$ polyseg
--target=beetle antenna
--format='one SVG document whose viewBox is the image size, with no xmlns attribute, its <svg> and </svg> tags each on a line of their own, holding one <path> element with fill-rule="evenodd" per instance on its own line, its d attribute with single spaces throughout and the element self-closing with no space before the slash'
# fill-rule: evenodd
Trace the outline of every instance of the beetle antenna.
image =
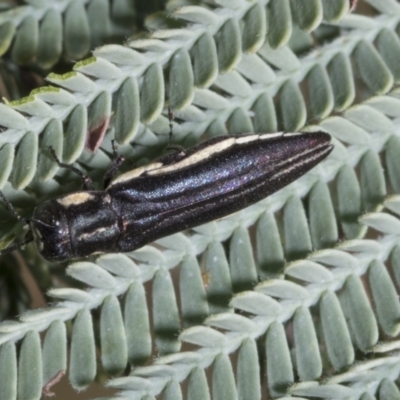
<svg viewBox="0 0 400 400">
<path fill-rule="evenodd" d="M 18 241 L 14 244 L 0 251 L 0 255 L 8 254 L 12 252 L 33 241 L 34 239 L 32 234 L 29 230 L 24 240 L 20 241 Z"/>
<path fill-rule="evenodd" d="M 44 226 L 48 228 L 54 228 L 54 226 L 46 223 L 40 220 L 33 219 L 29 219 L 28 221 L 27 219 L 28 223 L 33 222 L 34 222 L 40 225 Z"/>
<path fill-rule="evenodd" d="M 90 177 L 77 168 L 71 165 L 62 162 L 58 157 L 56 153 L 54 148 L 51 146 L 49 146 L 49 150 L 52 157 L 59 167 L 68 169 L 72 171 L 76 174 L 79 175 L 82 180 L 84 189 L 89 191 L 94 190 L 93 182 L 92 181 Z"/>
<path fill-rule="evenodd" d="M 29 220 L 20 216 L 11 203 L 6 197 L 2 191 L 0 189 L 0 196 L 3 200 L 7 207 L 10 211 L 15 217 L 18 221 L 21 221 L 27 224 L 29 224 Z"/>
<path fill-rule="evenodd" d="M 122 164 L 125 160 L 124 156 L 118 154 L 118 147 L 115 141 L 115 139 L 112 140 L 113 160 L 111 164 L 110 164 L 103 177 L 103 184 L 104 188 L 108 188 L 107 187 L 116 173 L 119 169 Z"/>
<path fill-rule="evenodd" d="M 170 145 L 172 141 L 173 130 L 173 126 L 174 114 L 172 110 L 171 106 L 168 106 L 168 111 L 169 129 L 169 141 Z"/>
<path fill-rule="evenodd" d="M 32 221 L 37 223 L 38 224 L 51 228 L 53 226 L 48 224 L 47 224 L 42 221 L 34 219 L 29 219 L 21 217 L 7 198 L 1 190 L 0 191 L 0 196 L 3 200 L 10 211 L 15 217 L 18 221 L 21 221 L 28 225 L 32 222 Z"/>
<path fill-rule="evenodd" d="M 175 117 L 174 113 L 171 107 L 172 106 L 168 106 L 168 110 L 169 130 L 169 142 L 167 146 L 166 145 L 166 150 L 174 150 L 175 152 L 182 153 L 184 156 L 186 148 L 181 145 L 172 143 L 173 129 L 173 121 Z"/>
</svg>

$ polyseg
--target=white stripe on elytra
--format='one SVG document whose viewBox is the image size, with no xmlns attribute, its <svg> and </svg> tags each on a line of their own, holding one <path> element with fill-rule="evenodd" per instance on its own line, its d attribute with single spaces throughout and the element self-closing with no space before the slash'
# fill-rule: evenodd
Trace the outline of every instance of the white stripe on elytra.
<svg viewBox="0 0 400 400">
<path fill-rule="evenodd" d="M 233 146 L 236 142 L 235 138 L 231 137 L 224 140 L 213 145 L 206 147 L 183 159 L 173 164 L 154 170 L 148 172 L 148 175 L 155 175 L 170 172 L 188 167 L 196 164 L 209 158 L 213 155 L 222 152 L 227 149 Z"/>
<path fill-rule="evenodd" d="M 266 140 L 275 138 L 280 137 L 281 137 L 285 134 L 283 132 L 280 132 L 276 133 L 271 133 L 263 134 L 259 135 L 259 139 L 262 140 Z"/>
<path fill-rule="evenodd" d="M 120 183 L 140 176 L 145 173 L 149 175 L 156 175 L 170 172 L 182 169 L 196 164 L 209 158 L 215 154 L 220 153 L 236 144 L 243 144 L 259 140 L 266 140 L 284 136 L 290 136 L 303 135 L 300 133 L 287 133 L 279 132 L 275 133 L 246 135 L 237 137 L 229 137 L 222 141 L 212 145 L 207 146 L 193 154 L 171 165 L 163 166 L 162 163 L 155 163 L 129 171 L 121 175 L 111 182 L 110 187 L 117 183 Z"/>
<path fill-rule="evenodd" d="M 247 135 L 245 136 L 239 137 L 235 139 L 235 143 L 238 144 L 242 144 L 251 142 L 259 139 L 260 137 L 260 135 Z"/>
<path fill-rule="evenodd" d="M 287 132 L 282 135 L 285 137 L 301 136 L 307 135 L 306 133 L 292 132 L 294 133 L 288 132 Z M 314 132 L 309 132 L 312 133 Z"/>
<path fill-rule="evenodd" d="M 97 235 L 106 231 L 110 228 L 108 227 L 103 227 L 88 233 L 84 233 L 78 236 L 78 241 L 86 240 L 87 239 Z"/>
<path fill-rule="evenodd" d="M 82 191 L 65 196 L 58 199 L 57 200 L 58 203 L 67 208 L 71 206 L 72 205 L 78 205 L 86 202 L 94 198 L 94 197 L 90 192 L 86 192 Z"/>
<path fill-rule="evenodd" d="M 222 141 L 210 146 L 208 146 L 174 164 L 150 171 L 147 175 L 156 175 L 174 171 L 188 167 L 196 164 L 209 158 L 215 154 L 220 153 L 236 144 L 243 144 L 258 140 L 265 140 L 283 136 L 285 134 L 281 132 L 280 133 L 270 134 L 264 134 L 260 135 L 256 134 L 252 135 L 247 135 L 236 137 L 230 137 Z"/>
<path fill-rule="evenodd" d="M 144 173 L 155 169 L 160 168 L 164 165 L 163 164 L 159 162 L 155 162 L 157 163 L 148 164 L 150 165 L 140 167 L 127 172 L 119 176 L 114 180 L 110 183 L 109 187 L 113 186 L 114 184 L 119 183 L 138 177 Z"/>
</svg>

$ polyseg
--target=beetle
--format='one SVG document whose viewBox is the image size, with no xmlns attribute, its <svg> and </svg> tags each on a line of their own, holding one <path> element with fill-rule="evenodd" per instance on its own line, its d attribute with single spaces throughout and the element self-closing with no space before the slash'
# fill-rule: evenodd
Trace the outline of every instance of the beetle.
<svg viewBox="0 0 400 400">
<path fill-rule="evenodd" d="M 153 163 L 131 170 L 116 177 L 102 190 L 93 190 L 89 178 L 76 168 L 67 166 L 84 177 L 86 189 L 45 201 L 34 209 L 33 216 L 28 222 L 34 236 L 3 251 L 8 252 L 34 239 L 42 256 L 49 261 L 57 262 L 102 253 L 129 252 L 168 235 L 224 217 L 259 201 L 294 181 L 315 166 L 332 151 L 331 137 L 325 132 L 303 133 L 252 134 L 236 136 L 225 135 L 209 139 L 191 148 L 164 155 Z M 123 161 L 119 156 L 106 175 L 108 179 Z M 65 165 L 56 159 L 60 166 Z"/>
</svg>

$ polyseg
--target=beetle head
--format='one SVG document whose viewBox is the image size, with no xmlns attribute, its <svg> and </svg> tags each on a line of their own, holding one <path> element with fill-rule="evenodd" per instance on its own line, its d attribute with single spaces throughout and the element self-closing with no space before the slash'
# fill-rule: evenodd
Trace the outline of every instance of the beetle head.
<svg viewBox="0 0 400 400">
<path fill-rule="evenodd" d="M 31 227 L 35 240 L 37 246 L 42 256 L 49 261 L 55 261 L 57 262 L 65 260 L 71 257 L 71 247 L 68 222 L 62 208 L 54 201 L 50 200 L 43 203 L 36 207 L 34 211 L 33 217 L 30 221 Z"/>
</svg>

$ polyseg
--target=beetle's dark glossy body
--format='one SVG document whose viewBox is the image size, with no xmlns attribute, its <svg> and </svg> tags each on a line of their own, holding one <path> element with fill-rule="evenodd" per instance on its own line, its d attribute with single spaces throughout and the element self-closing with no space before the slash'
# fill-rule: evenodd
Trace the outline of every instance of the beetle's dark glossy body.
<svg viewBox="0 0 400 400">
<path fill-rule="evenodd" d="M 329 134 L 319 132 L 307 134 L 272 134 L 215 137 L 183 152 L 171 154 L 163 157 L 153 164 L 133 170 L 118 177 L 103 191 L 82 191 L 47 201 L 35 209 L 31 225 L 41 254 L 48 260 L 57 261 L 98 253 L 131 251 L 162 237 L 229 215 L 262 199 L 292 182 L 316 165 L 332 151 Z"/>
</svg>

